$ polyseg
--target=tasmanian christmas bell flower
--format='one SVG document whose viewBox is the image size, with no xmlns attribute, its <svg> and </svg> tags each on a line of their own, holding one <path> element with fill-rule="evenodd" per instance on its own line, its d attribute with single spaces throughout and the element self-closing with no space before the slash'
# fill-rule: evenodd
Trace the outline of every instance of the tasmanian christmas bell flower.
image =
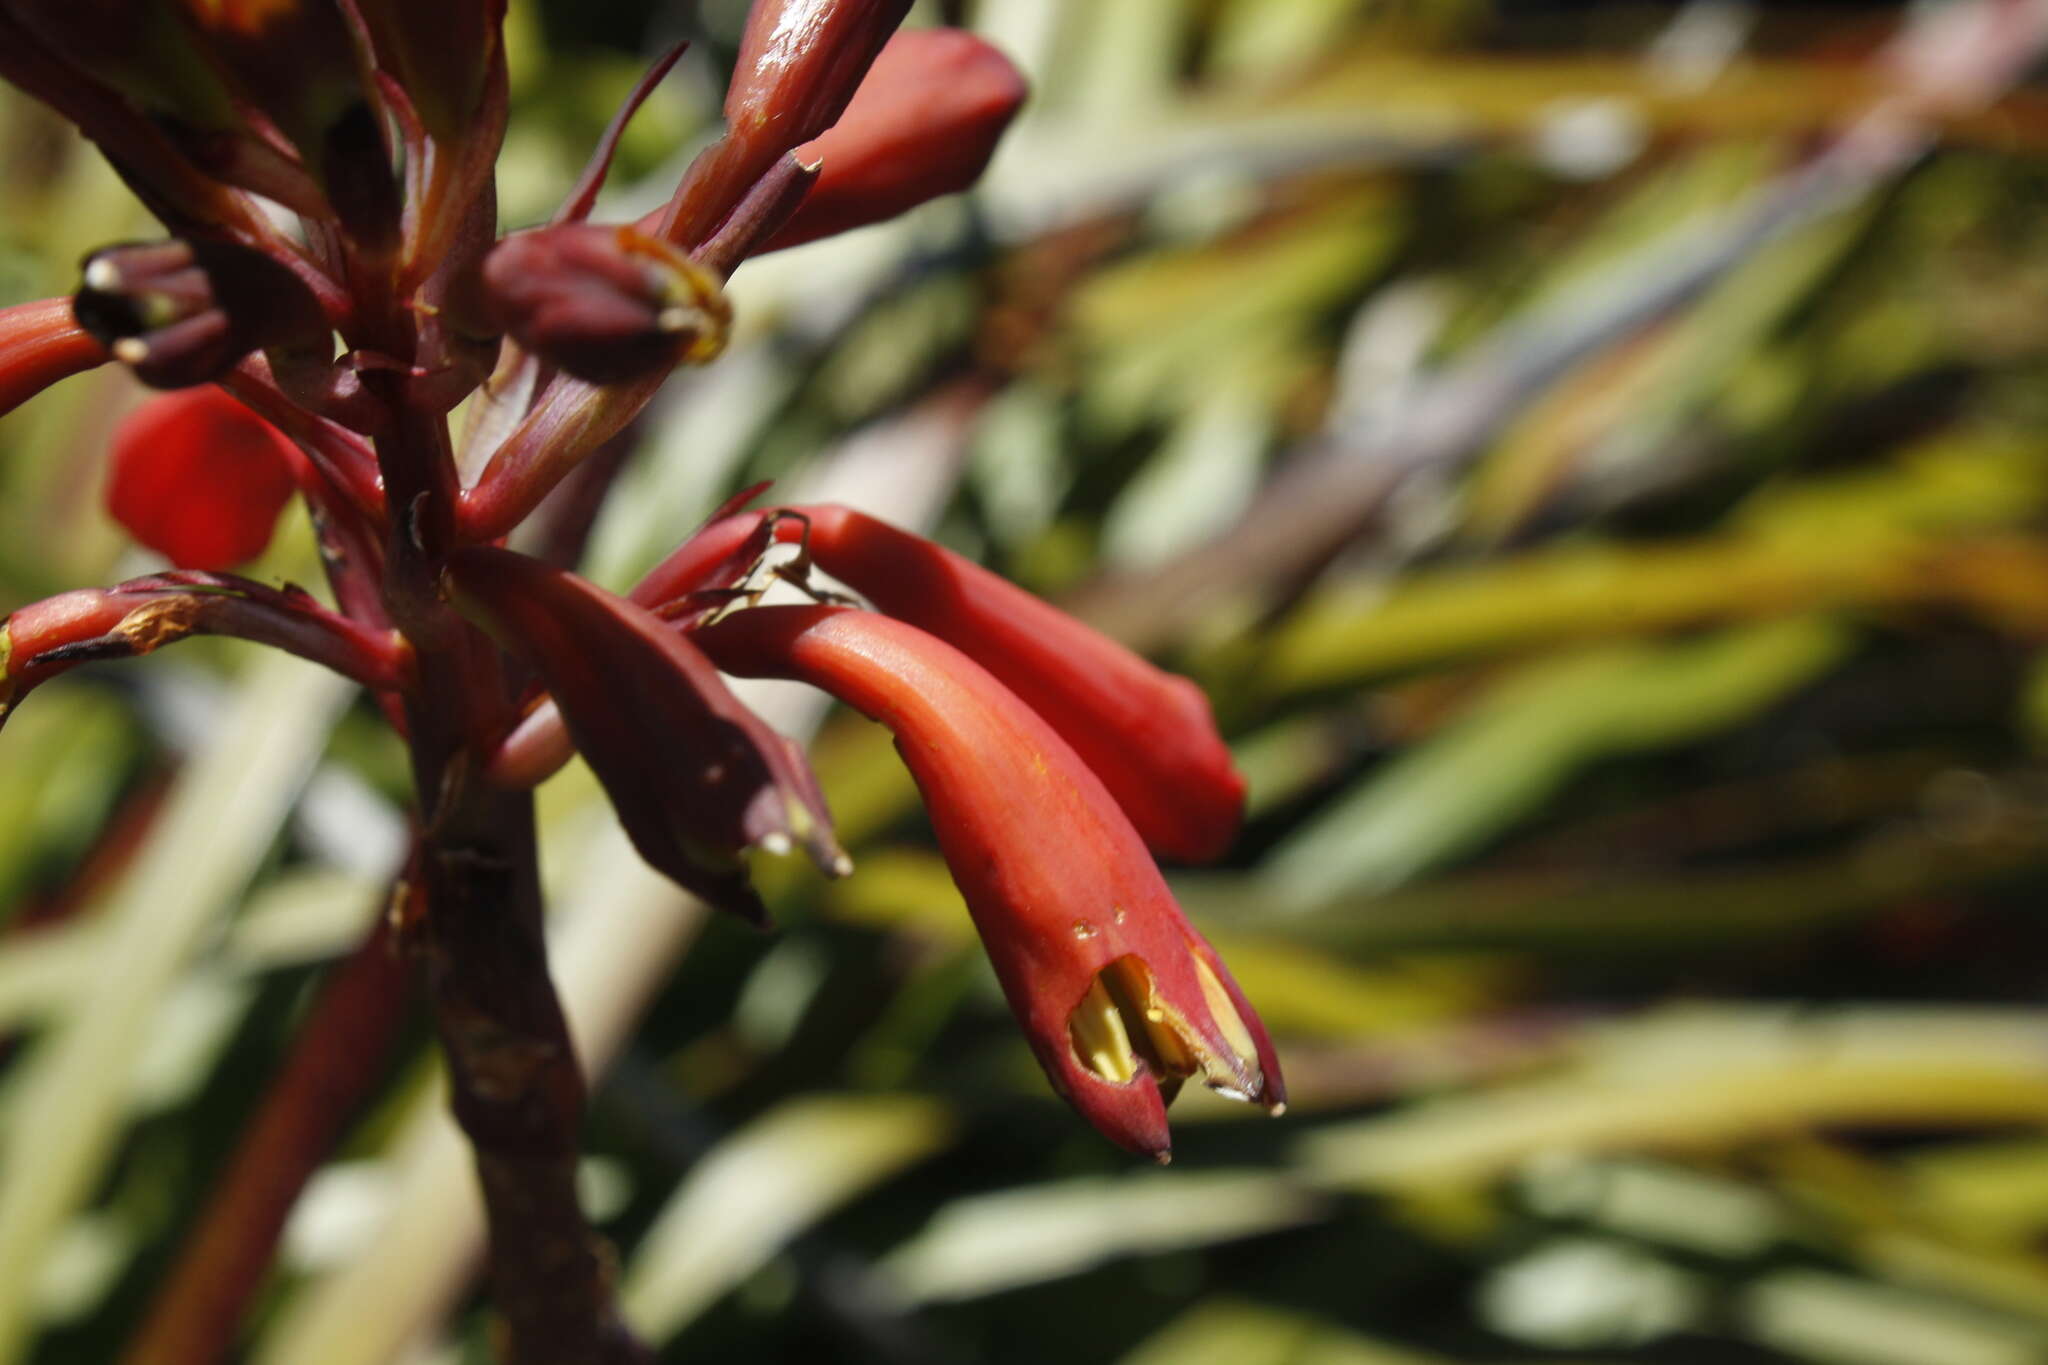
<svg viewBox="0 0 2048 1365">
<path fill-rule="evenodd" d="M 965 654 L 910 624 L 850 607 L 772 607 L 739 611 L 695 633 L 718 666 L 739 675 L 798 679 L 821 688 L 892 730 L 1013 1011 L 1052 1085 L 1104 1134 L 1130 1150 L 1163 1160 L 1171 1151 L 1164 1106 L 1192 1076 L 1220 1093 L 1281 1110 L 1285 1096 L 1278 1061 L 1262 1024 L 1209 944 L 1187 923 L 1135 829 L 1101 781 L 1042 717 Z"/>
</svg>

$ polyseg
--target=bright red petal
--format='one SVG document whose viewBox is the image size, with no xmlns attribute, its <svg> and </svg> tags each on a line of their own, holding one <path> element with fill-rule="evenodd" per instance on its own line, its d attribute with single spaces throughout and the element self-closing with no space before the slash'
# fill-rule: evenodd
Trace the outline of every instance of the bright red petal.
<svg viewBox="0 0 2048 1365">
<path fill-rule="evenodd" d="M 268 545 L 278 517 L 294 492 L 298 452 L 282 434 L 217 387 L 207 386 L 154 397 L 122 421 L 113 436 L 106 497 L 109 513 L 141 543 L 161 553 L 182 569 L 221 570 L 254 558 Z"/>
</svg>

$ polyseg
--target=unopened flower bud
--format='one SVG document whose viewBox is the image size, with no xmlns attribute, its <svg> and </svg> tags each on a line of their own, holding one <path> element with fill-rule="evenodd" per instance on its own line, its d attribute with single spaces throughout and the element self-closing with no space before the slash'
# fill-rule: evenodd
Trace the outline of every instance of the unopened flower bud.
<svg viewBox="0 0 2048 1365">
<path fill-rule="evenodd" d="M 146 383 L 159 388 L 182 388 L 215 380 L 251 351 L 275 347 L 308 352 L 323 352 L 330 344 L 329 326 L 312 291 L 287 268 L 259 251 L 227 243 L 172 240 L 112 246 L 87 257 L 82 287 L 72 302 L 76 320 Z"/>
<path fill-rule="evenodd" d="M 599 384 L 619 383 L 684 364 L 705 364 L 723 348 L 732 315 L 714 274 L 669 244 L 630 227 L 564 224 L 515 233 L 494 247 L 483 263 L 481 309 L 491 324 L 571 375 Z"/>
<path fill-rule="evenodd" d="M 729 137 L 763 151 L 763 163 L 822 132 L 840 117 L 882 48 L 900 24 L 909 7 L 908 0 L 757 0 L 749 15 L 725 104 Z"/>
<path fill-rule="evenodd" d="M 728 124 L 727 135 L 702 153 L 679 186 L 668 210 L 664 237 L 691 247 L 702 244 L 784 154 L 821 133 L 839 119 L 876 57 L 909 10 L 909 0 L 756 0 L 749 14 L 724 108 Z"/>
<path fill-rule="evenodd" d="M 979 177 L 1027 94 L 1025 79 L 1001 52 L 972 34 L 958 29 L 928 29 L 899 32 L 888 42 L 842 116 L 827 132 L 795 150 L 798 161 L 819 166 L 819 177 L 790 221 L 760 250 L 775 250 L 890 218 L 929 199 L 966 189 Z"/>
<path fill-rule="evenodd" d="M 751 887 L 741 852 L 755 846 L 775 854 L 801 846 L 825 872 L 843 876 L 852 866 L 834 838 L 822 796 L 800 752 L 741 703 L 697 648 L 648 611 L 537 559 L 493 547 L 469 547 L 449 557 L 446 582 L 458 607 L 532 666 L 551 694 L 570 735 L 611 798 L 626 833 L 649 864 L 707 901 L 761 924 L 767 913 Z"/>
</svg>

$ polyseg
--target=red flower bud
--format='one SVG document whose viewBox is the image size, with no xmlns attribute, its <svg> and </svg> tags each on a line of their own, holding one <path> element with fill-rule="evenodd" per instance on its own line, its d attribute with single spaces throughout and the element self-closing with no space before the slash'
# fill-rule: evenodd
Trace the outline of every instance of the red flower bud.
<svg viewBox="0 0 2048 1365">
<path fill-rule="evenodd" d="M 497 548 L 460 549 L 448 562 L 448 580 L 458 606 L 533 666 L 550 692 L 574 741 L 606 789 L 631 840 L 649 864 L 685 888 L 754 922 L 765 922 L 765 911 L 750 887 L 741 851 L 756 844 L 775 852 L 800 843 L 824 871 L 838 875 L 851 867 L 833 838 L 822 798 L 799 751 L 744 706 L 694 645 L 645 610 L 541 561 Z"/>
<path fill-rule="evenodd" d="M 782 153 L 820 134 L 838 119 L 909 8 L 909 0 L 757 0 L 751 9 L 724 104 L 729 136 L 764 167 Z"/>
<path fill-rule="evenodd" d="M 830 127 L 843 112 L 875 59 L 908 10 L 910 0 L 757 0 L 751 9 L 724 106 L 728 124 L 727 135 L 698 156 L 675 193 L 658 231 L 667 240 L 694 248 L 704 243 L 781 156 Z"/>
<path fill-rule="evenodd" d="M 300 454 L 287 438 L 222 390 L 210 385 L 150 399 L 122 421 L 113 435 L 106 497 L 109 513 L 141 543 L 161 553 L 181 568 L 218 570 L 252 559 L 267 546 L 280 512 L 295 490 Z"/>
<path fill-rule="evenodd" d="M 798 160 L 820 166 L 820 176 L 790 221 L 759 250 L 775 250 L 890 218 L 930 199 L 966 189 L 979 177 L 1029 90 L 1024 78 L 1001 52 L 972 34 L 952 28 L 897 32 L 882 51 L 841 118 L 821 136 L 797 149 Z"/>
<path fill-rule="evenodd" d="M 1226 851 L 1241 821 L 1245 787 L 1217 730 L 1206 697 L 1192 682 L 1156 668 L 1129 650 L 999 576 L 933 543 L 842 506 L 799 508 L 810 519 L 809 551 L 821 567 L 863 593 L 881 610 L 937 636 L 972 656 L 1050 723 L 1113 793 L 1149 846 L 1166 856 L 1187 861 L 1210 861 Z"/>
<path fill-rule="evenodd" d="M 715 277 L 676 248 L 633 228 L 567 223 L 512 234 L 493 248 L 483 263 L 479 309 L 490 325 L 510 335 L 523 346 L 576 377 L 598 384 L 618 383 L 713 359 L 723 347 L 732 314 Z"/>
<path fill-rule="evenodd" d="M 51 299 L 0 309 L 0 417 L 60 380 L 107 362 L 108 356 L 103 344 L 75 324 L 69 299 Z"/>
<path fill-rule="evenodd" d="M 1164 1159 L 1169 1145 L 1164 1109 L 1182 1080 L 1195 1075 L 1221 1093 L 1281 1109 L 1285 1097 L 1278 1062 L 1263 1027 L 1209 944 L 1185 920 L 1136 832 L 1102 782 L 1038 714 L 966 655 L 916 628 L 869 612 L 829 607 L 769 607 L 741 611 L 695 634 L 719 667 L 744 675 L 796 678 L 822 688 L 890 728 L 927 804 L 934 829 L 1013 1010 L 1052 1084 L 1104 1134 L 1129 1149 Z"/>
</svg>

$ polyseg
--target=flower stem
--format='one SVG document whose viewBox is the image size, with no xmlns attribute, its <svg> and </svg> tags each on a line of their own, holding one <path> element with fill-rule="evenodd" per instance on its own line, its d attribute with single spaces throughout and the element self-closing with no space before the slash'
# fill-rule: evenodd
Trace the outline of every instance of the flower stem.
<svg viewBox="0 0 2048 1365">
<path fill-rule="evenodd" d="M 455 486 L 443 416 L 400 403 L 394 427 L 377 439 L 377 454 L 394 513 L 384 604 L 417 650 L 417 682 L 406 704 L 407 732 L 421 820 L 420 853 L 407 899 L 417 905 L 404 937 L 420 971 L 447 1064 L 452 1109 L 473 1148 L 489 1231 L 488 1267 L 492 1298 L 505 1326 L 501 1356 L 507 1365 L 640 1365 L 654 1358 L 621 1323 L 615 1301 L 611 1255 L 584 1220 L 575 1188 L 585 1087 L 547 962 L 531 794 L 501 788 L 484 779 L 482 756 L 495 750 L 512 723 L 515 685 L 495 644 L 447 605 L 439 582 L 441 565 L 455 541 Z"/>
<path fill-rule="evenodd" d="M 584 1085 L 546 963 L 530 795 L 477 783 L 464 785 L 442 803 L 420 864 L 426 905 L 416 941 L 437 1028 L 447 1057 L 454 1112 L 474 1148 L 489 1226 L 489 1271 L 494 1300 L 506 1327 L 506 1365 L 622 1365 L 653 1360 L 617 1318 L 610 1255 L 585 1224 L 575 1186 Z"/>
</svg>

